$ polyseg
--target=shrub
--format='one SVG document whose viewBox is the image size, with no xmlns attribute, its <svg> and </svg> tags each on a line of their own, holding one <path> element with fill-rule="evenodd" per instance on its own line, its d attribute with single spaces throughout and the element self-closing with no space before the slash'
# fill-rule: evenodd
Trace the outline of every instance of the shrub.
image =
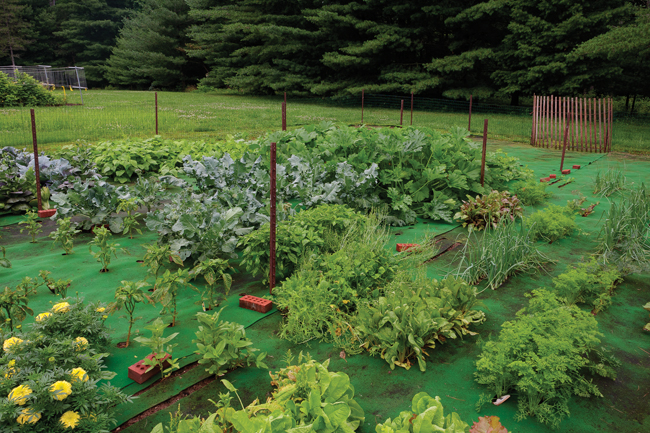
<svg viewBox="0 0 650 433">
<path fill-rule="evenodd" d="M 513 390 L 518 396 L 518 412 L 516 418 L 524 419 L 528 416 L 536 416 L 539 422 L 557 428 L 565 417 L 570 416 L 568 404 L 571 394 L 583 397 L 603 396 L 598 387 L 586 376 L 587 372 L 595 373 L 604 377 L 615 378 L 615 360 L 607 357 L 599 347 L 601 335 L 598 331 L 598 323 L 592 315 L 574 306 L 566 306 L 553 293 L 546 290 L 534 290 L 528 306 L 518 312 L 514 320 L 504 322 L 497 339 L 485 343 L 476 363 L 476 381 L 489 387 L 492 395 L 501 396 Z"/>
<path fill-rule="evenodd" d="M 562 207 L 551 203 L 546 209 L 538 211 L 526 218 L 526 222 L 529 229 L 531 240 L 535 241 L 541 239 L 552 243 L 557 240 L 570 236 L 577 228 L 574 213 L 567 207 Z"/>
<path fill-rule="evenodd" d="M 16 72 L 16 76 L 15 80 L 10 78 L 7 74 L 0 72 L 0 107 L 21 106 L 37 106 L 61 104 L 64 102 L 62 98 L 56 96 L 52 93 L 44 88 L 36 79 L 25 73 Z"/>
<path fill-rule="evenodd" d="M 554 195 L 550 192 L 546 192 L 547 183 L 538 182 L 532 180 L 525 182 L 518 182 L 514 187 L 513 191 L 522 204 L 530 206 L 543 203 Z"/>
<path fill-rule="evenodd" d="M 512 221 L 523 215 L 523 209 L 517 196 L 513 196 L 507 191 L 498 192 L 500 191 L 493 190 L 490 194 L 474 198 L 467 196 L 469 201 L 463 201 L 459 212 L 455 214 L 454 219 L 463 221 L 463 227 L 468 226 L 472 227 L 477 230 L 481 230 L 488 227 L 496 228 L 500 222 L 508 219 Z"/>
</svg>

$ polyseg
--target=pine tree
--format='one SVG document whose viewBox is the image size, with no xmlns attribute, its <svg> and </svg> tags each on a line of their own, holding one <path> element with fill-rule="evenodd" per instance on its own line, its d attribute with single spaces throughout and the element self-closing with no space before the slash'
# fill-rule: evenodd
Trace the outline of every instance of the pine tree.
<svg viewBox="0 0 650 433">
<path fill-rule="evenodd" d="M 27 38 L 26 33 L 30 26 L 25 20 L 23 16 L 25 5 L 20 5 L 18 0 L 3 0 L 0 3 L 0 53 L 8 55 L 11 61 L 12 66 L 16 66 L 15 58 L 18 57 L 17 52 L 25 50 L 25 47 L 32 41 Z"/>
<path fill-rule="evenodd" d="M 131 0 L 57 0 L 54 7 L 57 23 L 57 30 L 53 32 L 57 46 L 57 54 L 67 66 L 81 66 L 85 68 L 85 75 L 90 85 L 101 85 L 106 83 L 104 77 L 106 60 L 109 58 L 124 17 L 128 12 L 128 8 L 131 4 Z"/>
<path fill-rule="evenodd" d="M 142 0 L 140 4 L 141 8 L 126 20 L 111 56 L 107 64 L 106 77 L 111 84 L 143 88 L 158 87 L 184 89 L 188 82 L 194 82 L 206 72 L 201 62 L 194 60 L 188 62 L 185 46 L 190 41 L 186 34 L 192 21 L 188 14 L 189 8 L 184 0 Z"/>
</svg>

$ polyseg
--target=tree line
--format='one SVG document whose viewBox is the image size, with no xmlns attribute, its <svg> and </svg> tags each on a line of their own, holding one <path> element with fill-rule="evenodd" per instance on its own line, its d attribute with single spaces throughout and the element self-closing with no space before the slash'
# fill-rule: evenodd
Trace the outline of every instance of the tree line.
<svg viewBox="0 0 650 433">
<path fill-rule="evenodd" d="M 650 96 L 650 82 L 646 75 L 650 62 L 650 0 L 379 0 L 334 1 L 312 0 L 0 0 L 0 64 L 83 66 L 90 86 L 115 86 L 137 89 L 180 89 L 197 84 L 202 88 L 232 88 L 246 93 L 332 96 L 360 93 L 361 89 L 374 93 L 409 94 L 465 99 L 472 93 L 475 98 L 506 97 L 516 106 L 520 98 L 535 93 L 569 96 L 594 94 Z"/>
</svg>

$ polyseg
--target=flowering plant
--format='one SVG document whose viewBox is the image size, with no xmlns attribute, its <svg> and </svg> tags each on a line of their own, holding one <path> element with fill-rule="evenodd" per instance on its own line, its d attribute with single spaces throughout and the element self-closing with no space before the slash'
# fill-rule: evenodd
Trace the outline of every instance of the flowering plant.
<svg viewBox="0 0 650 433">
<path fill-rule="evenodd" d="M 99 309 L 106 308 L 95 304 L 84 305 L 80 299 L 69 299 L 47 313 L 38 315 L 39 320 L 30 325 L 29 331 L 18 330 L 3 336 L 3 349 L 0 359 L 0 431 L 21 431 L 54 433 L 73 430 L 77 432 L 94 432 L 110 430 L 113 406 L 130 401 L 129 397 L 117 388 L 106 384 L 98 385 L 99 381 L 112 379 L 116 374 L 106 371 L 103 360 L 106 354 L 97 352 L 110 341 Z"/>
</svg>

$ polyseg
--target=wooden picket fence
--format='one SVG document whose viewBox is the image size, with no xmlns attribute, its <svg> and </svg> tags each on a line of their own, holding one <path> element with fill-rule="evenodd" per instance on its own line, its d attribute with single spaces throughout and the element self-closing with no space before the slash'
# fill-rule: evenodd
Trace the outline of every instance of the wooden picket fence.
<svg viewBox="0 0 650 433">
<path fill-rule="evenodd" d="M 534 95 L 533 104 L 531 145 L 539 147 L 562 149 L 566 134 L 567 150 L 599 153 L 611 151 L 613 114 L 613 102 L 611 98 L 588 98 L 545 96 Z"/>
</svg>

